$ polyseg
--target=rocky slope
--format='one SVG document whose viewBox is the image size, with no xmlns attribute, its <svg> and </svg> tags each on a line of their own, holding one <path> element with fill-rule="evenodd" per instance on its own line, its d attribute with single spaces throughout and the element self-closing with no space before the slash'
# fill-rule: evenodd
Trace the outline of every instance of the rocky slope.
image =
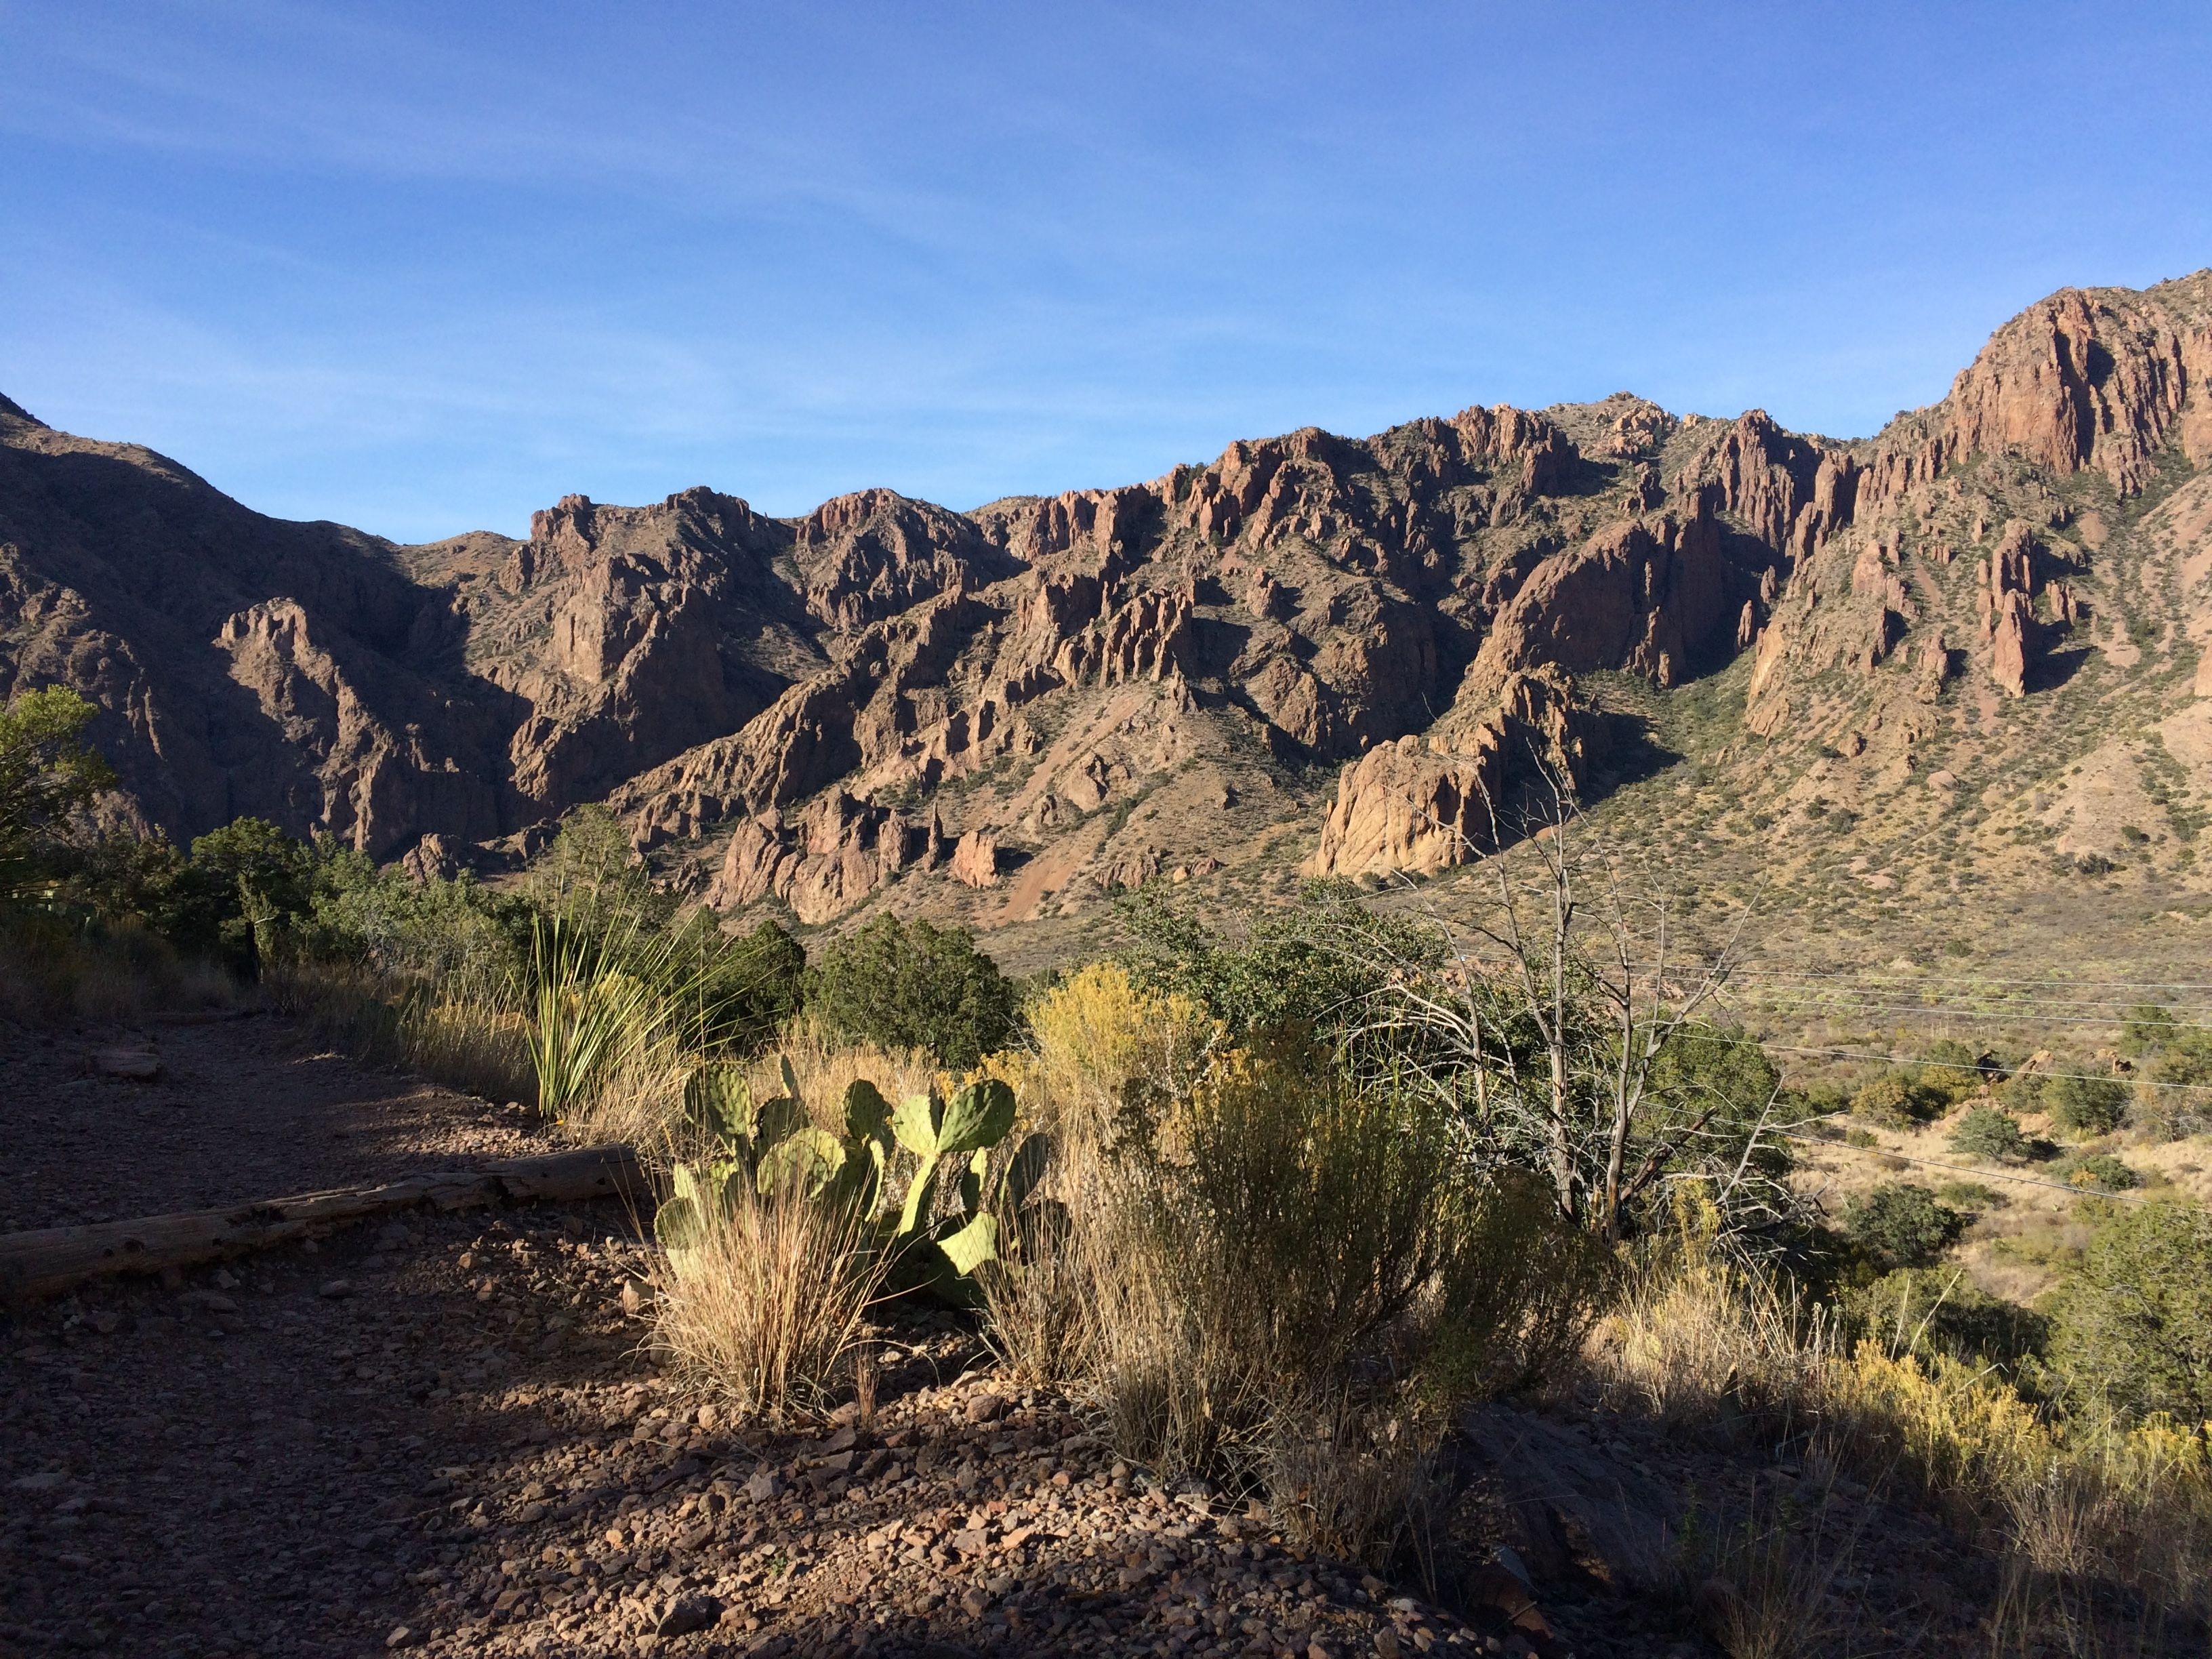
<svg viewBox="0 0 2212 1659">
<path fill-rule="evenodd" d="M 1537 412 L 1477 408 L 1354 441 L 1312 429 L 1247 443 L 1140 486 L 997 501 L 966 514 L 869 490 L 781 521 L 704 488 L 641 508 L 563 499 L 519 542 L 484 534 L 403 548 L 338 526 L 266 520 L 149 452 L 65 436 L 0 401 L 0 686 L 72 683 L 106 710 L 99 732 L 140 818 L 185 836 L 246 811 L 343 836 L 376 854 L 495 862 L 527 849 L 565 808 L 608 799 L 659 862 L 726 908 L 769 903 L 821 924 L 884 903 L 955 912 L 988 927 L 1086 914 L 1101 894 L 1161 875 L 1261 896 L 1307 872 L 1442 871 L 1491 839 L 1492 810 L 1537 763 L 1632 805 L 1654 774 L 1686 759 L 1723 804 L 1698 809 L 1713 834 L 1776 849 L 1841 800 L 1867 876 L 1955 807 L 1952 862 L 2059 856 L 2192 882 L 2196 804 L 2212 779 L 2212 272 L 2143 290 L 2063 290 L 2001 328 L 1942 402 L 1855 443 L 1787 433 L 1758 410 L 1729 421 L 1674 416 L 1629 395 Z"/>
</svg>

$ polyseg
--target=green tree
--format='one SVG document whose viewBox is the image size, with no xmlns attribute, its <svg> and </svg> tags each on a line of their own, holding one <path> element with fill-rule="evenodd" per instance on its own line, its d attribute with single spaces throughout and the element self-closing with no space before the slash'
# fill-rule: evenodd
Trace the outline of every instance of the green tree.
<svg viewBox="0 0 2212 1659">
<path fill-rule="evenodd" d="M 566 813 L 553 842 L 532 862 L 523 885 L 526 895 L 544 912 L 561 915 L 566 923 L 596 937 L 656 933 L 669 926 L 679 905 L 677 896 L 655 886 L 646 866 L 635 852 L 628 827 L 608 807 L 590 804 Z"/>
<path fill-rule="evenodd" d="M 1337 879 L 1304 883 L 1293 906 L 1255 916 L 1242 939 L 1227 938 L 1151 886 L 1116 901 L 1127 942 L 1121 959 L 1141 988 L 1188 997 L 1204 1006 L 1238 1040 L 1304 1030 L 1327 1038 L 1359 1026 L 1372 1016 L 1372 998 L 1395 978 L 1441 963 L 1443 941 L 1418 923 L 1369 909 L 1355 884 Z"/>
<path fill-rule="evenodd" d="M 689 927 L 714 929 L 700 976 L 700 996 L 707 1009 L 705 1041 L 744 1052 L 756 1052 L 773 1040 L 804 1004 L 806 953 L 790 934 L 773 921 L 763 921 L 748 933 L 733 939 L 721 934 L 713 913 L 703 908 L 692 912 Z"/>
<path fill-rule="evenodd" d="M 908 924 L 883 914 L 825 950 L 805 975 L 805 1004 L 831 1033 L 847 1040 L 927 1049 L 950 1070 L 964 1070 L 1013 1039 L 1020 1024 L 1017 988 L 962 927 L 939 928 L 919 919 Z"/>
<path fill-rule="evenodd" d="M 241 973 L 253 973 L 264 963 L 280 939 L 309 913 L 319 863 L 316 849 L 292 838 L 266 821 L 247 816 L 198 838 L 168 893 L 162 929 L 184 951 L 225 957 Z"/>
<path fill-rule="evenodd" d="M 2121 1052 L 2133 1057 L 2160 1051 L 2178 1033 L 2179 1029 L 2170 1011 L 2158 1005 L 2146 1003 L 2130 1009 L 2124 1024 Z"/>
<path fill-rule="evenodd" d="M 113 773 L 103 758 L 82 742 L 82 733 L 99 710 L 71 689 L 56 686 L 25 692 L 0 709 L 0 892 L 29 881 L 72 817 L 115 782 Z"/>
<path fill-rule="evenodd" d="M 2185 1424 L 2212 1420 L 2212 1218 L 2201 1210 L 2167 1204 L 2130 1204 L 2118 1208 L 2093 1236 L 2080 1270 L 2061 1297 L 2052 1336 L 2053 1362 L 2072 1386 L 2133 1413 L 2166 1411 Z"/>
<path fill-rule="evenodd" d="M 1929 1189 L 1912 1183 L 1884 1183 L 1848 1202 L 1844 1217 L 1844 1232 L 1878 1266 L 1885 1270 L 1931 1267 L 1956 1240 L 1966 1224 L 1965 1216 L 1939 1203 Z"/>
<path fill-rule="evenodd" d="M 1851 1115 L 1863 1121 L 1893 1131 L 1904 1131 L 1915 1126 L 1922 1115 L 1922 1106 L 1909 1074 L 1900 1071 L 1888 1071 L 1864 1085 L 1853 1094 L 1850 1103 Z"/>
</svg>

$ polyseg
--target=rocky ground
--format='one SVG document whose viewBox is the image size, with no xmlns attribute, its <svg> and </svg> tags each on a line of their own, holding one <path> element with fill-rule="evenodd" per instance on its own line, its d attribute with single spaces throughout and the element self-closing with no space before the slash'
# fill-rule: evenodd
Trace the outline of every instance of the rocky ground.
<svg viewBox="0 0 2212 1659">
<path fill-rule="evenodd" d="M 1674 1590 L 1632 1593 L 1574 1525 L 1528 1528 L 1480 1480 L 1458 1517 L 1445 1578 L 1457 1617 L 1422 1590 L 1291 1548 L 1262 1510 L 1200 1490 L 1167 1492 L 1114 1459 L 1074 1401 L 1011 1383 L 961 1319 L 917 1309 L 890 1318 L 877 1397 L 799 1437 L 724 1421 L 678 1392 L 652 1363 L 639 1232 L 617 1203 L 413 1216 L 166 1280 L 125 1281 L 22 1310 L 0 1323 L 0 1655 L 95 1652 L 214 1659 L 417 1650 L 457 1654 L 1085 1654 L 1360 1656 L 1422 1653 L 1707 1655 L 1697 1586 L 1731 1526 L 1775 1534 L 1815 1577 L 1811 1604 L 1859 1652 L 1977 1651 L 1995 1570 L 1925 1520 L 1771 1446 L 1720 1449 L 1584 1402 L 1549 1425 L 1599 1476 L 1696 1494 Z M 299 1125 L 297 1166 L 260 1146 L 238 1176 L 283 1191 L 383 1170 L 374 1159 L 514 1149 L 482 1127 L 482 1106 L 292 1048 L 282 1027 L 251 1022 L 203 1029 L 167 1052 L 207 1081 L 250 1076 L 272 1120 Z M 139 1131 L 136 1097 L 83 1091 L 63 1059 L 0 1101 L 0 1133 L 68 1115 L 72 1158 L 123 1156 Z M 410 1151 L 392 1126 L 392 1101 L 419 1101 L 426 1140 Z M 169 1194 L 201 1196 L 214 1176 L 179 1168 Z M 1537 1605 L 1515 1577 L 1541 1555 Z M 334 1162 L 332 1146 L 368 1146 L 369 1164 Z M 280 1083 L 307 1079 L 289 1117 Z"/>
</svg>

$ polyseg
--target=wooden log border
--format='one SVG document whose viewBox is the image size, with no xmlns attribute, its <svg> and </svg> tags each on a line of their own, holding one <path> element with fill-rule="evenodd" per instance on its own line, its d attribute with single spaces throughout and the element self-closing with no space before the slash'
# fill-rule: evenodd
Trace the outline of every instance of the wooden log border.
<svg viewBox="0 0 2212 1659">
<path fill-rule="evenodd" d="M 616 1196 L 651 1208 L 650 1186 L 631 1148 L 616 1145 L 493 1163 L 478 1170 L 429 1173 L 379 1186 L 309 1193 L 221 1209 L 18 1232 L 0 1237 L 0 1302 L 21 1303 L 56 1295 L 96 1279 L 114 1275 L 155 1273 L 217 1261 L 326 1232 L 337 1225 L 427 1205 L 448 1212 L 504 1203 L 577 1202 Z"/>
</svg>

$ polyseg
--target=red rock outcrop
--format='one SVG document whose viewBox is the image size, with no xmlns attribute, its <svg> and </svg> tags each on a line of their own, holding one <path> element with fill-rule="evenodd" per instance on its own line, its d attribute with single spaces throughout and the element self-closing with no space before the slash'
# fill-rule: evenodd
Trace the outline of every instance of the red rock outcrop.
<svg viewBox="0 0 2212 1659">
<path fill-rule="evenodd" d="M 988 830 L 972 830 L 963 834 L 954 846 L 947 868 L 951 878 L 967 886 L 979 889 L 991 887 L 997 883 L 999 850 L 996 836 Z"/>
<path fill-rule="evenodd" d="M 1551 781 L 1574 791 L 1584 779 L 1589 755 L 1583 720 L 1577 714 L 1571 684 L 1555 670 L 1513 674 L 1502 689 L 1497 707 L 1456 732 L 1449 720 L 1427 738 L 1410 735 L 1378 748 L 1342 769 L 1335 799 L 1324 819 L 1319 846 L 1306 867 L 1315 876 L 1354 876 L 1398 871 L 1429 872 L 1467 861 L 1525 828 L 1528 814 L 1510 787 L 1517 775 L 1537 787 L 1540 821 Z"/>
<path fill-rule="evenodd" d="M 1641 673 L 1662 686 L 1672 686 L 1725 650 L 1737 632 L 1740 582 L 1724 555 L 1719 529 L 1700 491 L 1693 517 L 1626 520 L 1606 527 L 1581 545 L 1547 558 L 1534 568 L 1485 639 L 1473 672 L 1478 682 L 1500 682 L 1515 671 L 1547 664 L 1575 672 L 1608 668 Z"/>
<path fill-rule="evenodd" d="M 935 867 L 945 857 L 943 828 L 933 813 L 926 818 L 855 799 L 840 790 L 831 790 L 790 821 L 775 810 L 739 821 L 704 897 L 719 908 L 740 907 L 771 895 L 787 902 L 801 922 L 823 921 L 841 914 L 908 869 Z"/>
<path fill-rule="evenodd" d="M 2027 695 L 2030 671 L 2036 654 L 2039 640 L 2038 623 L 2027 597 L 2015 590 L 2003 592 L 1996 609 L 1992 634 L 1991 675 L 1998 686 L 2009 696 L 2019 697 Z"/>
</svg>

